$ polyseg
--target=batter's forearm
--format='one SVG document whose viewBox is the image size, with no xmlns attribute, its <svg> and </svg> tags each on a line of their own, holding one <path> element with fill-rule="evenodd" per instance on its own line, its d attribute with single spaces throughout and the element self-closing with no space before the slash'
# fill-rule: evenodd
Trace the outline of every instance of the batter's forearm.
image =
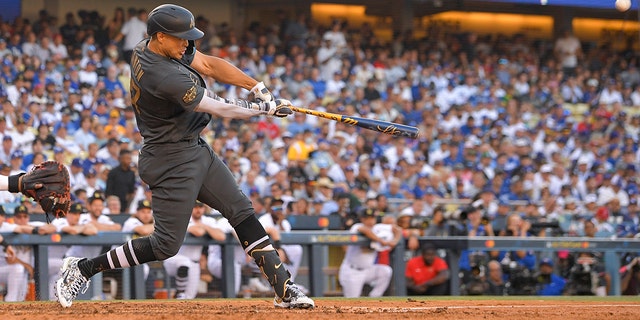
<svg viewBox="0 0 640 320">
<path fill-rule="evenodd" d="M 254 116 L 264 115 L 268 112 L 260 109 L 260 105 L 241 99 L 225 99 L 210 92 L 204 96 L 194 111 L 201 112 L 205 112 L 220 117 L 243 118 L 250 118 Z"/>
</svg>

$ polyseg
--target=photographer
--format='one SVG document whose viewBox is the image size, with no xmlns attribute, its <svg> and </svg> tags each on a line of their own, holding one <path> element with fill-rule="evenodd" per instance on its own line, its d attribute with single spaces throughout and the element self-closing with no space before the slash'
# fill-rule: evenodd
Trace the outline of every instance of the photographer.
<svg viewBox="0 0 640 320">
<path fill-rule="evenodd" d="M 622 295 L 631 295 L 633 296 L 640 295 L 640 257 L 633 254 L 626 254 L 623 258 L 623 265 L 620 269 L 621 281 L 621 289 Z"/>
<path fill-rule="evenodd" d="M 566 282 L 563 278 L 558 275 L 553 273 L 554 267 L 554 261 L 550 258 L 544 258 L 539 264 L 539 272 L 536 278 L 538 282 L 538 286 L 537 295 L 542 296 L 558 296 L 562 295 L 565 287 Z"/>
<path fill-rule="evenodd" d="M 487 265 L 488 273 L 489 274 L 486 280 L 487 286 L 485 290 L 485 295 L 493 295 L 500 296 L 507 295 L 507 289 L 502 270 L 502 267 L 500 263 L 492 259 Z"/>
<path fill-rule="evenodd" d="M 581 252 L 574 255 L 574 262 L 570 269 L 566 292 L 570 295 L 587 295 L 606 296 L 610 288 L 611 282 L 611 276 L 607 273 L 601 260 L 601 252 Z M 583 225 L 583 234 L 589 238 L 595 238 L 597 231 L 595 224 L 593 220 L 586 220 Z"/>
<path fill-rule="evenodd" d="M 462 226 L 456 221 L 451 221 L 447 219 L 445 210 L 443 206 L 438 206 L 434 209 L 433 214 L 427 228 L 425 229 L 424 234 L 426 236 L 435 236 L 444 237 L 452 235 L 457 235 L 462 232 Z"/>
<path fill-rule="evenodd" d="M 459 266 L 463 276 L 462 281 L 465 291 L 468 291 L 466 286 L 476 282 L 478 275 L 483 267 L 485 261 L 489 258 L 486 252 L 482 251 L 474 251 L 464 250 L 460 253 Z M 464 227 L 463 234 L 455 234 L 458 235 L 465 235 L 469 237 L 486 236 L 494 236 L 493 229 L 490 224 L 483 220 L 481 216 L 481 208 L 472 206 L 469 206 L 460 213 L 460 219 Z"/>
<path fill-rule="evenodd" d="M 499 236 L 514 237 L 530 237 L 529 231 L 531 228 L 531 223 L 521 218 L 519 214 L 514 213 L 508 216 L 505 229 L 504 229 L 499 232 Z M 510 261 L 514 261 L 530 270 L 534 269 L 536 259 L 533 252 L 521 250 L 520 251 L 506 252 L 507 251 L 493 252 L 491 256 L 495 258 L 499 261 L 503 261 L 507 257 Z"/>
<path fill-rule="evenodd" d="M 509 251 L 491 252 L 492 258 L 500 262 L 503 267 L 503 271 L 507 280 L 508 293 L 511 295 L 535 295 L 537 282 L 533 273 L 536 263 L 536 258 L 532 251 L 519 250 L 514 251 Z M 526 237 L 530 236 L 529 231 L 532 225 L 527 221 L 523 220 L 520 215 L 515 212 L 508 216 L 505 229 L 500 231 L 499 236 L 514 237 Z"/>
</svg>

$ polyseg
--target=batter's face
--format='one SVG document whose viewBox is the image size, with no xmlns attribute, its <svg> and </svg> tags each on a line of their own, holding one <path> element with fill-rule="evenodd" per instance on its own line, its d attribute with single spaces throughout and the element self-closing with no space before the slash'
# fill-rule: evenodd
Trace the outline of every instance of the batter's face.
<svg viewBox="0 0 640 320">
<path fill-rule="evenodd" d="M 188 46 L 188 40 L 182 39 L 165 33 L 159 32 L 157 35 L 157 39 L 160 44 L 158 48 L 159 53 L 171 58 L 178 60 L 182 58 L 185 53 Z"/>
</svg>

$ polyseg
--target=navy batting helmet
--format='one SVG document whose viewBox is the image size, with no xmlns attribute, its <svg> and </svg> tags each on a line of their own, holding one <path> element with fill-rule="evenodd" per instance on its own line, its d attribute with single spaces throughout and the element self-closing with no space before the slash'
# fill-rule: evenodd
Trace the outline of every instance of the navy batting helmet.
<svg viewBox="0 0 640 320">
<path fill-rule="evenodd" d="M 150 36 L 158 32 L 162 32 L 182 39 L 191 40 L 195 40 L 203 37 L 204 33 L 195 27 L 195 22 L 193 14 L 187 9 L 177 5 L 171 4 L 164 4 L 157 7 L 150 12 L 148 16 L 147 27 L 147 34 Z"/>
</svg>

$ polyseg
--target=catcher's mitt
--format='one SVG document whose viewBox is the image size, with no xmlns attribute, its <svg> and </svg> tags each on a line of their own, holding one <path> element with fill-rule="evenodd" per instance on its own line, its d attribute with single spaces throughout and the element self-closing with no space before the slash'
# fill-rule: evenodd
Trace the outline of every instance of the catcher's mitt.
<svg viewBox="0 0 640 320">
<path fill-rule="evenodd" d="M 48 220 L 51 213 L 55 218 L 64 217 L 69 211 L 71 203 L 70 192 L 70 184 L 69 173 L 65 166 L 56 161 L 47 161 L 35 166 L 32 170 L 25 174 L 19 176 L 17 183 L 20 192 L 38 201 L 42 208 L 47 214 Z M 10 190 L 12 183 L 10 178 Z"/>
</svg>

